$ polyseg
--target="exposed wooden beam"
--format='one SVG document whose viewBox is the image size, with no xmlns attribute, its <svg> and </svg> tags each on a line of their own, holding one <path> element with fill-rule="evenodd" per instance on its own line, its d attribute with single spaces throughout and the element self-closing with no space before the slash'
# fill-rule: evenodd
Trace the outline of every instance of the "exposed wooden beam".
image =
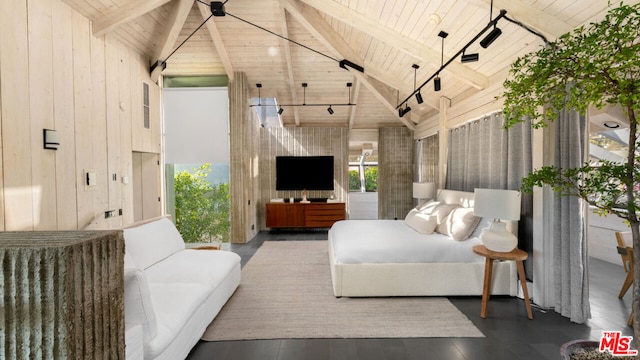
<svg viewBox="0 0 640 360">
<path fill-rule="evenodd" d="M 355 120 L 355 119 L 357 112 L 357 106 L 352 106 L 350 111 L 348 127 L 350 131 L 353 127 Z M 357 104 L 359 96 L 360 90 L 361 85 L 360 87 L 361 82 L 359 81 L 354 81 L 355 84 L 353 93 L 352 102 L 356 104 Z"/>
<path fill-rule="evenodd" d="M 93 35 L 99 37 L 111 31 L 120 25 L 149 12 L 165 4 L 172 0 L 135 0 L 128 2 L 109 13 L 97 19 L 93 23 Z"/>
<path fill-rule="evenodd" d="M 295 90 L 295 81 L 293 71 L 293 64 L 291 56 L 291 50 L 289 41 L 283 39 L 282 41 L 284 48 L 285 57 L 287 72 L 287 78 L 290 96 L 293 104 L 297 104 L 298 102 L 297 94 Z M 280 5 L 280 19 L 283 38 L 289 38 L 288 26 L 285 9 Z M 300 126 L 300 119 L 299 112 L 297 107 L 293 107 L 294 119 L 296 126 Z"/>
<path fill-rule="evenodd" d="M 363 60 L 355 52 L 340 35 L 336 33 L 330 25 L 322 17 L 317 10 L 305 5 L 298 1 L 286 0 L 281 0 L 282 6 L 293 16 L 319 41 L 338 57 L 348 59 L 357 64 L 363 64 Z M 381 87 L 376 85 L 377 81 L 369 76 L 354 70 L 350 71 L 364 86 L 394 114 L 398 114 L 393 101 L 393 96 L 389 97 L 386 91 Z M 413 130 L 416 125 L 405 119 L 399 118 L 406 126 Z"/>
<path fill-rule="evenodd" d="M 324 13 L 361 31 L 396 49 L 416 58 L 438 65 L 441 61 L 441 53 L 426 46 L 353 10 L 334 1 L 318 0 L 300 0 L 305 3 Z M 478 89 L 483 89 L 489 85 L 489 78 L 486 76 L 460 63 L 452 62 L 445 71 Z"/>
<path fill-rule="evenodd" d="M 168 24 L 165 28 L 161 41 L 158 44 L 151 59 L 152 63 L 154 63 L 158 60 L 166 60 L 166 58 L 174 49 L 176 45 L 176 41 L 192 8 L 193 8 L 194 0 L 176 0 L 174 5 L 169 15 Z"/>
<path fill-rule="evenodd" d="M 209 19 L 205 25 L 211 37 L 219 57 L 225 69 L 226 74 L 231 82 L 234 78 L 234 72 L 232 64 L 223 42 L 220 34 L 217 28 L 213 19 Z M 207 19 L 211 14 L 211 8 L 208 6 L 200 2 L 196 2 L 199 9 L 203 18 L 203 19 Z"/>
</svg>

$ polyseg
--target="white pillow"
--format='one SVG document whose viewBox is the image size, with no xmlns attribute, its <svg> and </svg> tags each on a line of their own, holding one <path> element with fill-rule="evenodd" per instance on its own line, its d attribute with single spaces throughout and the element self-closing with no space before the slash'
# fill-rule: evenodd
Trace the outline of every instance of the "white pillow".
<svg viewBox="0 0 640 360">
<path fill-rule="evenodd" d="M 436 206 L 440 204 L 441 203 L 440 201 L 432 200 L 428 200 L 421 203 L 414 208 L 418 211 L 426 214 L 430 214 Z"/>
<path fill-rule="evenodd" d="M 441 203 L 436 206 L 433 209 L 428 215 L 432 215 L 436 216 L 437 222 L 438 225 L 442 223 L 444 220 L 449 214 L 453 210 L 459 207 L 459 205 L 455 204 L 451 204 Z"/>
<path fill-rule="evenodd" d="M 146 343 L 157 335 L 157 323 L 151 299 L 147 280 L 143 270 L 136 268 L 129 268 L 124 270 L 124 296 L 125 324 L 141 324 L 143 329 L 143 334 L 144 342 Z"/>
<path fill-rule="evenodd" d="M 126 252 L 128 252 L 136 266 L 142 269 L 146 269 L 152 265 L 181 250 L 185 250 L 185 244 L 180 234 L 172 222 L 168 218 L 164 217 L 163 218 L 135 227 L 124 229 L 124 236 Z"/>
<path fill-rule="evenodd" d="M 411 228 L 416 231 L 423 234 L 431 234 L 435 229 L 437 225 L 436 216 L 423 214 L 414 209 L 415 210 L 411 210 L 405 219 L 404 223 Z"/>
<path fill-rule="evenodd" d="M 437 226 L 437 232 L 451 237 L 455 240 L 460 241 L 466 240 L 469 236 L 476 228 L 481 218 L 474 216 L 474 212 L 473 208 L 465 208 L 459 207 L 452 210 L 446 218 Z"/>
</svg>

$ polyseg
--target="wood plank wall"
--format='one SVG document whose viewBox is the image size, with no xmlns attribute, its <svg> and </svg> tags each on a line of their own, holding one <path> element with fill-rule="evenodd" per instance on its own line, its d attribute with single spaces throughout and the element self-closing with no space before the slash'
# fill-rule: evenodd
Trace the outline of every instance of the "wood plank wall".
<svg viewBox="0 0 640 360">
<path fill-rule="evenodd" d="M 379 128 L 378 159 L 379 166 L 378 183 L 378 219 L 403 219 L 413 206 L 412 189 L 414 161 L 413 162 L 414 149 L 413 131 L 405 127 Z"/>
<path fill-rule="evenodd" d="M 433 182 L 437 183 L 439 178 L 439 135 L 436 134 L 423 139 L 417 140 L 417 142 L 422 144 L 419 146 L 415 146 L 416 151 L 414 176 L 413 180 L 421 182 Z"/>
<path fill-rule="evenodd" d="M 330 155 L 334 156 L 334 172 L 335 196 L 339 201 L 347 202 L 348 192 L 348 128 L 341 128 L 285 127 L 287 128 L 262 128 L 260 134 L 260 188 L 262 194 L 258 208 L 258 218 L 261 229 L 265 229 L 265 204 L 274 198 L 302 197 L 302 191 L 276 191 L 275 186 L 276 173 L 275 162 L 276 156 L 321 156 Z M 331 196 L 331 191 L 308 191 L 308 198 L 327 198 Z"/>
<path fill-rule="evenodd" d="M 160 154 L 161 138 L 159 107 L 160 89 L 148 76 L 148 59 L 108 35 L 98 38 L 92 36 L 91 22 L 58 0 L 15 0 L 0 2 L 0 19 L 3 29 L 0 33 L 0 153 L 2 164 L 0 168 L 0 230 L 69 230 L 82 229 L 96 219 L 95 228 L 115 228 L 133 221 L 132 150 Z M 146 130 L 143 125 L 142 82 L 150 84 L 151 128 Z M 44 128 L 57 130 L 61 143 L 58 151 L 43 149 L 43 133 Z M 90 170 L 97 174 L 97 186 L 85 188 L 85 173 Z M 116 210 L 116 217 L 104 220 L 106 210 Z M 119 208 L 123 210 L 123 216 L 117 216 Z"/>
<path fill-rule="evenodd" d="M 255 115 L 255 111 L 250 106 L 249 87 L 245 73 L 235 72 L 233 80 L 229 82 L 228 90 L 229 96 L 230 152 L 230 186 L 231 208 L 231 243 L 245 243 L 252 239 L 258 232 L 257 215 L 258 198 L 260 197 L 260 191 L 258 178 L 259 174 L 257 167 L 259 146 L 259 122 Z"/>
</svg>

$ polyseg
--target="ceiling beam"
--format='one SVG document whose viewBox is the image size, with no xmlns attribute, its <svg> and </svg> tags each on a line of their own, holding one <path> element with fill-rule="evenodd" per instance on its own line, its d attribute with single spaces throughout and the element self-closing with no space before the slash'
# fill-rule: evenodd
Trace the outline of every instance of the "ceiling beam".
<svg viewBox="0 0 640 360">
<path fill-rule="evenodd" d="M 290 42 L 284 39 L 282 39 L 284 49 L 288 82 L 289 91 L 293 105 L 298 103 L 297 94 L 295 90 L 295 81 L 293 71 L 293 65 L 291 55 L 291 51 Z M 282 33 L 283 37 L 287 39 L 289 38 L 288 25 L 285 9 L 281 6 L 279 6 L 280 18 Z M 298 109 L 294 106 L 293 108 L 295 125 L 300 127 L 300 118 Z"/>
<path fill-rule="evenodd" d="M 293 16 L 319 41 L 333 53 L 337 56 L 351 61 L 357 64 L 363 64 L 363 59 L 359 57 L 340 35 L 336 33 L 330 25 L 322 17 L 318 11 L 297 1 L 287 0 L 281 0 L 282 6 Z M 394 114 L 397 115 L 397 111 L 392 97 L 388 97 L 387 91 L 373 84 L 374 79 L 358 71 L 349 71 L 387 108 Z M 415 125 L 403 118 L 399 118 L 407 127 L 413 130 Z"/>
<path fill-rule="evenodd" d="M 234 72 L 232 64 L 229 56 L 223 43 L 222 38 L 217 28 L 213 19 L 209 19 L 205 25 L 217 51 L 219 57 L 222 63 L 228 78 L 230 82 L 234 79 Z M 196 3 L 204 20 L 210 17 L 211 13 L 211 7 L 198 1 Z"/>
<path fill-rule="evenodd" d="M 334 1 L 318 0 L 300 0 L 305 3 L 326 14 L 364 33 L 369 35 L 386 44 L 415 58 L 435 64 L 440 64 L 441 60 L 441 53 L 422 44 L 351 9 Z M 456 62 L 452 62 L 447 68 L 451 75 L 456 77 L 476 88 L 481 90 L 489 86 L 489 78 L 486 76 L 466 66 Z"/>
<path fill-rule="evenodd" d="M 93 35 L 99 37 L 111 31 L 120 25 L 149 12 L 165 4 L 172 0 L 135 0 L 128 2 L 107 14 L 103 15 L 98 19 L 94 20 L 93 25 Z"/>
<path fill-rule="evenodd" d="M 165 60 L 174 49 L 177 39 L 194 4 L 194 0 L 176 0 L 174 5 L 169 15 L 168 24 L 165 29 L 160 42 L 158 44 L 151 59 L 152 63 L 154 63 L 158 60 Z"/>
<path fill-rule="evenodd" d="M 354 124 L 357 111 L 357 106 L 352 106 L 349 114 L 349 118 L 348 129 L 350 130 L 352 129 Z M 361 82 L 359 81 L 354 81 L 355 85 L 355 87 L 352 100 L 354 104 L 357 104 L 361 86 L 360 87 Z"/>
</svg>

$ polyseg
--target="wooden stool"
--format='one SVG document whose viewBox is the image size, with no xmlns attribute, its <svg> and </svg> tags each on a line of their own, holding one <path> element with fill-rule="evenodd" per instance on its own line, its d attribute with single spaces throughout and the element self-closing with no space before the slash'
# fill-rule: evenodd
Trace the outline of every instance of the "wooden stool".
<svg viewBox="0 0 640 360">
<path fill-rule="evenodd" d="M 519 279 L 522 287 L 527 315 L 529 319 L 533 319 L 524 271 L 523 261 L 529 256 L 524 250 L 516 249 L 510 252 L 497 252 L 489 250 L 483 245 L 477 245 L 473 247 L 473 251 L 477 254 L 486 257 L 485 266 L 483 292 L 481 310 L 481 318 L 486 318 L 488 303 L 490 295 L 491 287 L 493 265 L 493 261 L 496 260 L 515 261 L 516 262 Z"/>
</svg>

